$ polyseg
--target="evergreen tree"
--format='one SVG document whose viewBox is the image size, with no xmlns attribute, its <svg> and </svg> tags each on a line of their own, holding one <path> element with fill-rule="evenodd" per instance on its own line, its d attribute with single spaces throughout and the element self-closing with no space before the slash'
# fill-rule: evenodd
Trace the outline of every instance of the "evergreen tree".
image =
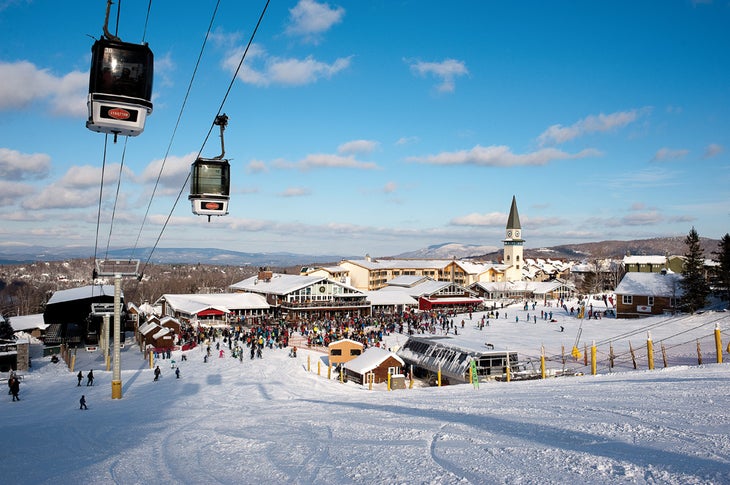
<svg viewBox="0 0 730 485">
<path fill-rule="evenodd" d="M 0 320 L 0 339 L 5 340 L 14 340 L 15 338 L 13 329 L 8 319 L 4 318 L 5 319 Z M 0 318 L 2 318 L 1 314 Z"/>
<path fill-rule="evenodd" d="M 716 272 L 717 282 L 722 290 L 721 296 L 725 300 L 730 300 L 730 234 L 727 234 L 722 237 L 718 246 L 718 250 L 715 254 L 718 258 L 719 265 Z"/>
<path fill-rule="evenodd" d="M 699 235 L 693 226 L 685 241 L 687 247 L 687 251 L 683 267 L 681 286 L 684 291 L 682 298 L 683 303 L 687 310 L 692 313 L 704 307 L 707 303 L 707 297 L 710 291 L 709 286 L 704 275 L 704 255 L 700 245 Z"/>
</svg>

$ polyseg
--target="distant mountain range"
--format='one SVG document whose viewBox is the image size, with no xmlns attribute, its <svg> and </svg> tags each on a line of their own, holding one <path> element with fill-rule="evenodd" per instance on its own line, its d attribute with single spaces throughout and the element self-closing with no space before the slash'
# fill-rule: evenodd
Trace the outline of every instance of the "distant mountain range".
<svg viewBox="0 0 730 485">
<path fill-rule="evenodd" d="M 335 263 L 343 259 L 363 259 L 364 255 L 309 255 L 285 252 L 251 253 L 211 248 L 157 248 L 149 262 L 156 264 L 204 264 L 215 265 L 289 267 L 304 265 Z M 542 248 L 525 247 L 524 256 L 530 258 L 544 258 L 578 260 L 621 258 L 627 254 L 636 255 L 682 255 L 686 252 L 685 237 L 675 237 L 625 241 L 607 241 L 564 245 Z M 476 259 L 498 261 L 502 258 L 502 247 L 464 244 L 449 242 L 391 256 L 397 259 Z M 0 247 L 0 264 L 15 264 L 39 261 L 59 261 L 71 259 L 84 259 L 93 257 L 93 248 L 80 247 L 58 248 L 30 246 L 26 247 Z M 146 263 L 152 248 L 139 248 L 132 254 L 132 249 L 120 249 L 110 250 L 108 255 L 97 253 L 97 259 L 139 259 Z M 711 259 L 718 248 L 719 240 L 701 238 L 700 242 L 706 258 Z M 373 255 L 381 259 L 389 256 Z"/>
</svg>

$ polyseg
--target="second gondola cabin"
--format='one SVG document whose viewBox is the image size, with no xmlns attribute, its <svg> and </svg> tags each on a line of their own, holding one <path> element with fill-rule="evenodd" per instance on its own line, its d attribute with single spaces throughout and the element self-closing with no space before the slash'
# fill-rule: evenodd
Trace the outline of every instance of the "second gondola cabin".
<svg viewBox="0 0 730 485">
<path fill-rule="evenodd" d="M 212 159 L 198 158 L 192 165 L 189 199 L 192 203 L 192 212 L 197 215 L 206 215 L 210 221 L 210 216 L 223 216 L 228 214 L 228 206 L 230 195 L 230 165 L 227 159 Z"/>
<path fill-rule="evenodd" d="M 92 45 L 92 56 L 87 103 L 89 115 L 86 125 L 92 131 L 125 136 L 136 136 L 143 132 L 147 116 L 152 113 L 153 105 L 151 101 L 153 80 L 154 61 L 153 54 L 147 44 L 126 43 L 116 39 L 101 38 Z"/>
</svg>

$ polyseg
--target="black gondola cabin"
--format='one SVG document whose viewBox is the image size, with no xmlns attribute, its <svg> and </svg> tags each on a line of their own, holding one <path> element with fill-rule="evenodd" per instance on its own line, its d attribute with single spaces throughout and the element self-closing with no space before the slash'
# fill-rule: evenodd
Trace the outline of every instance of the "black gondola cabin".
<svg viewBox="0 0 730 485">
<path fill-rule="evenodd" d="M 92 131 L 125 136 L 137 136 L 144 130 L 146 118 L 152 111 L 153 105 L 151 101 L 153 78 L 153 54 L 147 44 L 136 44 L 101 38 L 92 45 L 92 60 L 89 83 L 89 92 L 87 100 L 89 115 L 86 125 Z"/>
<path fill-rule="evenodd" d="M 218 216 L 228 215 L 228 206 L 230 190 L 230 166 L 228 160 L 222 159 L 211 159 L 199 158 L 193 163 L 189 198 L 192 203 L 192 212 L 197 215 Z"/>
</svg>

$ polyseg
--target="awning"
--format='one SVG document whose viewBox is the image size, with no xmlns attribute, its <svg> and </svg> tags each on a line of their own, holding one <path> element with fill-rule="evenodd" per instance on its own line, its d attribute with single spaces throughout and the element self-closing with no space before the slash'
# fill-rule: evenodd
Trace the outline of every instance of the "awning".
<svg viewBox="0 0 730 485">
<path fill-rule="evenodd" d="M 225 315 L 225 312 L 213 308 L 209 308 L 201 311 L 197 313 L 197 316 L 201 317 L 210 316 L 221 316 Z"/>
</svg>

